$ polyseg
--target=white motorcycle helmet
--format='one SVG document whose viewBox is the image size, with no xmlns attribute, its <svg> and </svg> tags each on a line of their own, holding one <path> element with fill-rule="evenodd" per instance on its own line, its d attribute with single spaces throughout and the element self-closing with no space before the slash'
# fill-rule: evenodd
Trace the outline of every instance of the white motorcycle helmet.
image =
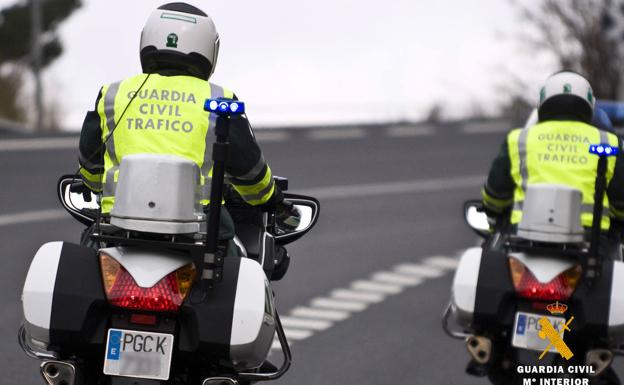
<svg viewBox="0 0 624 385">
<path fill-rule="evenodd" d="M 576 72 L 570 71 L 561 71 L 550 76 L 546 81 L 540 92 L 540 97 L 538 111 L 539 121 L 554 120 L 560 120 L 561 118 L 577 120 L 589 123 L 592 119 L 595 103 L 595 99 L 592 88 L 588 80 Z"/>
<path fill-rule="evenodd" d="M 141 34 L 140 53 L 142 67 L 144 73 L 153 73 L 163 69 L 175 69 L 187 71 L 192 75 L 207 80 L 212 74 L 216 66 L 219 49 L 219 37 L 214 23 L 210 17 L 198 8 L 181 2 L 162 5 L 150 15 Z"/>
</svg>

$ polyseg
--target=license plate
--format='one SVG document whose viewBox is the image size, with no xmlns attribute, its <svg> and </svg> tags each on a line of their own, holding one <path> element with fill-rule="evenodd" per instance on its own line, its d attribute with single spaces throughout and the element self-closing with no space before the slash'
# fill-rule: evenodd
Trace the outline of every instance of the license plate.
<svg viewBox="0 0 624 385">
<path fill-rule="evenodd" d="M 555 317 L 539 314 L 535 314 L 523 312 L 517 312 L 514 325 L 514 329 L 512 341 L 512 346 L 529 350 L 544 351 L 550 343 L 549 338 L 542 339 L 538 336 L 541 329 L 541 326 L 538 321 L 543 317 L 547 318 L 561 336 L 563 338 L 563 332 L 566 321 L 564 317 Z M 556 352 L 555 346 L 551 346 L 549 351 Z"/>
<path fill-rule="evenodd" d="M 174 335 L 129 330 L 109 329 L 103 373 L 107 375 L 123 376 L 149 379 L 168 380 L 169 376 L 173 347 Z"/>
</svg>

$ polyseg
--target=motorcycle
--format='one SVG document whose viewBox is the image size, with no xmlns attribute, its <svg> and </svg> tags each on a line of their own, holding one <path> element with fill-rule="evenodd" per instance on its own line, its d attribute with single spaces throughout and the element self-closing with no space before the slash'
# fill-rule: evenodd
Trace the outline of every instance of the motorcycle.
<svg viewBox="0 0 624 385">
<path fill-rule="evenodd" d="M 207 214 L 200 204 L 200 171 L 194 163 L 180 157 L 142 154 L 125 156 L 120 165 L 114 206 L 109 217 L 100 215 L 98 197 L 82 188 L 80 178 L 72 175 L 62 177 L 58 184 L 58 195 L 62 205 L 72 217 L 90 228 L 86 236 L 91 245 L 54 242 L 44 244 L 34 256 L 25 281 L 22 297 L 24 320 L 18 334 L 20 345 L 29 356 L 41 360 L 40 370 L 46 385 L 234 385 L 278 379 L 287 371 L 291 362 L 291 354 L 276 308 L 270 281 L 280 279 L 288 267 L 289 258 L 283 247 L 305 235 L 317 222 L 320 206 L 315 198 L 287 193 L 283 194 L 302 216 L 296 228 L 281 227 L 274 209 L 260 209 L 247 205 L 224 185 L 224 166 L 230 117 L 235 111 L 226 101 L 217 100 L 220 111 L 217 121 L 210 205 Z M 219 237 L 222 200 L 237 224 L 234 242 L 223 242 Z M 267 360 L 272 345 L 278 346 L 284 360 L 279 369 Z M 276 183 L 287 191 L 287 178 L 276 178 Z"/>
<path fill-rule="evenodd" d="M 522 209 L 522 219 L 514 230 L 508 223 L 497 223 L 492 229 L 480 201 L 467 201 L 464 206 L 464 217 L 469 226 L 485 240 L 481 247 L 472 247 L 463 252 L 452 284 L 451 299 L 443 315 L 442 325 L 447 335 L 464 341 L 470 357 L 466 372 L 475 376 L 487 376 L 492 384 L 516 384 L 537 383 L 539 378 L 583 379 L 589 382 L 568 382 L 615 385 L 621 383 L 611 365 L 614 357 L 624 355 L 622 340 L 624 333 L 624 264 L 619 240 L 609 241 L 600 231 L 602 203 L 593 206 L 594 220 L 589 242 L 579 219 L 582 208 L 582 192 L 560 185 L 542 184 L 528 187 Z M 596 185 L 597 202 L 602 202 L 605 182 L 600 178 L 606 162 L 601 157 Z"/>
</svg>

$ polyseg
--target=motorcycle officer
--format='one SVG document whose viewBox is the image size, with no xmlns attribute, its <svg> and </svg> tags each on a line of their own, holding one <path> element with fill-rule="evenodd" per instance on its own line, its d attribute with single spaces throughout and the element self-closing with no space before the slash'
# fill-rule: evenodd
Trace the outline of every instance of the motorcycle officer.
<svg viewBox="0 0 624 385">
<path fill-rule="evenodd" d="M 115 186 L 120 162 L 126 155 L 144 153 L 177 155 L 194 161 L 200 169 L 203 192 L 201 203 L 207 206 L 209 202 L 212 161 L 210 150 L 215 137 L 216 116 L 203 110 L 204 101 L 209 98 L 236 99 L 236 95 L 230 90 L 209 82 L 216 66 L 219 49 L 219 35 L 211 18 L 200 9 L 182 2 L 164 4 L 151 13 L 142 32 L 140 42 L 140 57 L 143 73 L 101 88 L 95 104 L 95 110 L 87 112 L 80 135 L 79 154 L 80 172 L 83 182 L 90 190 L 101 194 L 101 210 L 104 215 L 109 214 L 115 202 Z M 226 163 L 226 179 L 247 203 L 254 206 L 276 206 L 278 224 L 287 228 L 298 225 L 299 214 L 292 204 L 284 200 L 282 193 L 274 181 L 271 169 L 265 160 L 246 116 L 231 118 L 229 142 L 229 157 Z M 221 214 L 220 239 L 231 240 L 234 236 L 234 223 L 225 208 Z"/>
<path fill-rule="evenodd" d="M 491 166 L 487 180 L 482 191 L 483 201 L 488 217 L 508 220 L 513 227 L 521 221 L 523 199 L 528 186 L 541 183 L 553 183 L 572 187 L 582 192 L 583 205 L 581 216 L 582 225 L 587 229 L 592 226 L 595 183 L 597 171 L 598 157 L 588 153 L 590 144 L 606 143 L 621 148 L 617 156 L 608 158 L 606 177 L 608 185 L 604 201 L 605 213 L 601 221 L 601 229 L 606 231 L 620 226 L 610 226 L 624 220 L 624 156 L 621 142 L 616 135 L 592 126 L 595 98 L 589 82 L 580 74 L 570 71 L 561 71 L 550 76 L 541 90 L 538 111 L 538 123 L 525 128 L 512 130 L 508 134 Z"/>
</svg>

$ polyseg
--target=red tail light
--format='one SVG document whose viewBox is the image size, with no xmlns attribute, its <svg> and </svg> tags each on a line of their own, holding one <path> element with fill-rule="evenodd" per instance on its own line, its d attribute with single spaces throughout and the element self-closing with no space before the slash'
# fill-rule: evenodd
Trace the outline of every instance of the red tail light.
<svg viewBox="0 0 624 385">
<path fill-rule="evenodd" d="M 105 254 L 100 254 L 100 262 L 106 295 L 110 305 L 126 309 L 156 312 L 173 312 L 177 311 L 186 297 L 189 291 L 195 276 L 195 269 L 193 264 L 189 264 L 166 276 L 153 286 L 149 288 L 140 287 L 128 272 L 117 261 Z"/>
<path fill-rule="evenodd" d="M 524 298 L 536 300 L 551 301 L 564 301 L 568 300 L 574 291 L 581 276 L 582 270 L 579 264 L 563 272 L 547 283 L 540 282 L 535 277 L 521 262 L 514 258 L 509 258 L 509 263 L 512 279 L 517 295 Z"/>
</svg>

